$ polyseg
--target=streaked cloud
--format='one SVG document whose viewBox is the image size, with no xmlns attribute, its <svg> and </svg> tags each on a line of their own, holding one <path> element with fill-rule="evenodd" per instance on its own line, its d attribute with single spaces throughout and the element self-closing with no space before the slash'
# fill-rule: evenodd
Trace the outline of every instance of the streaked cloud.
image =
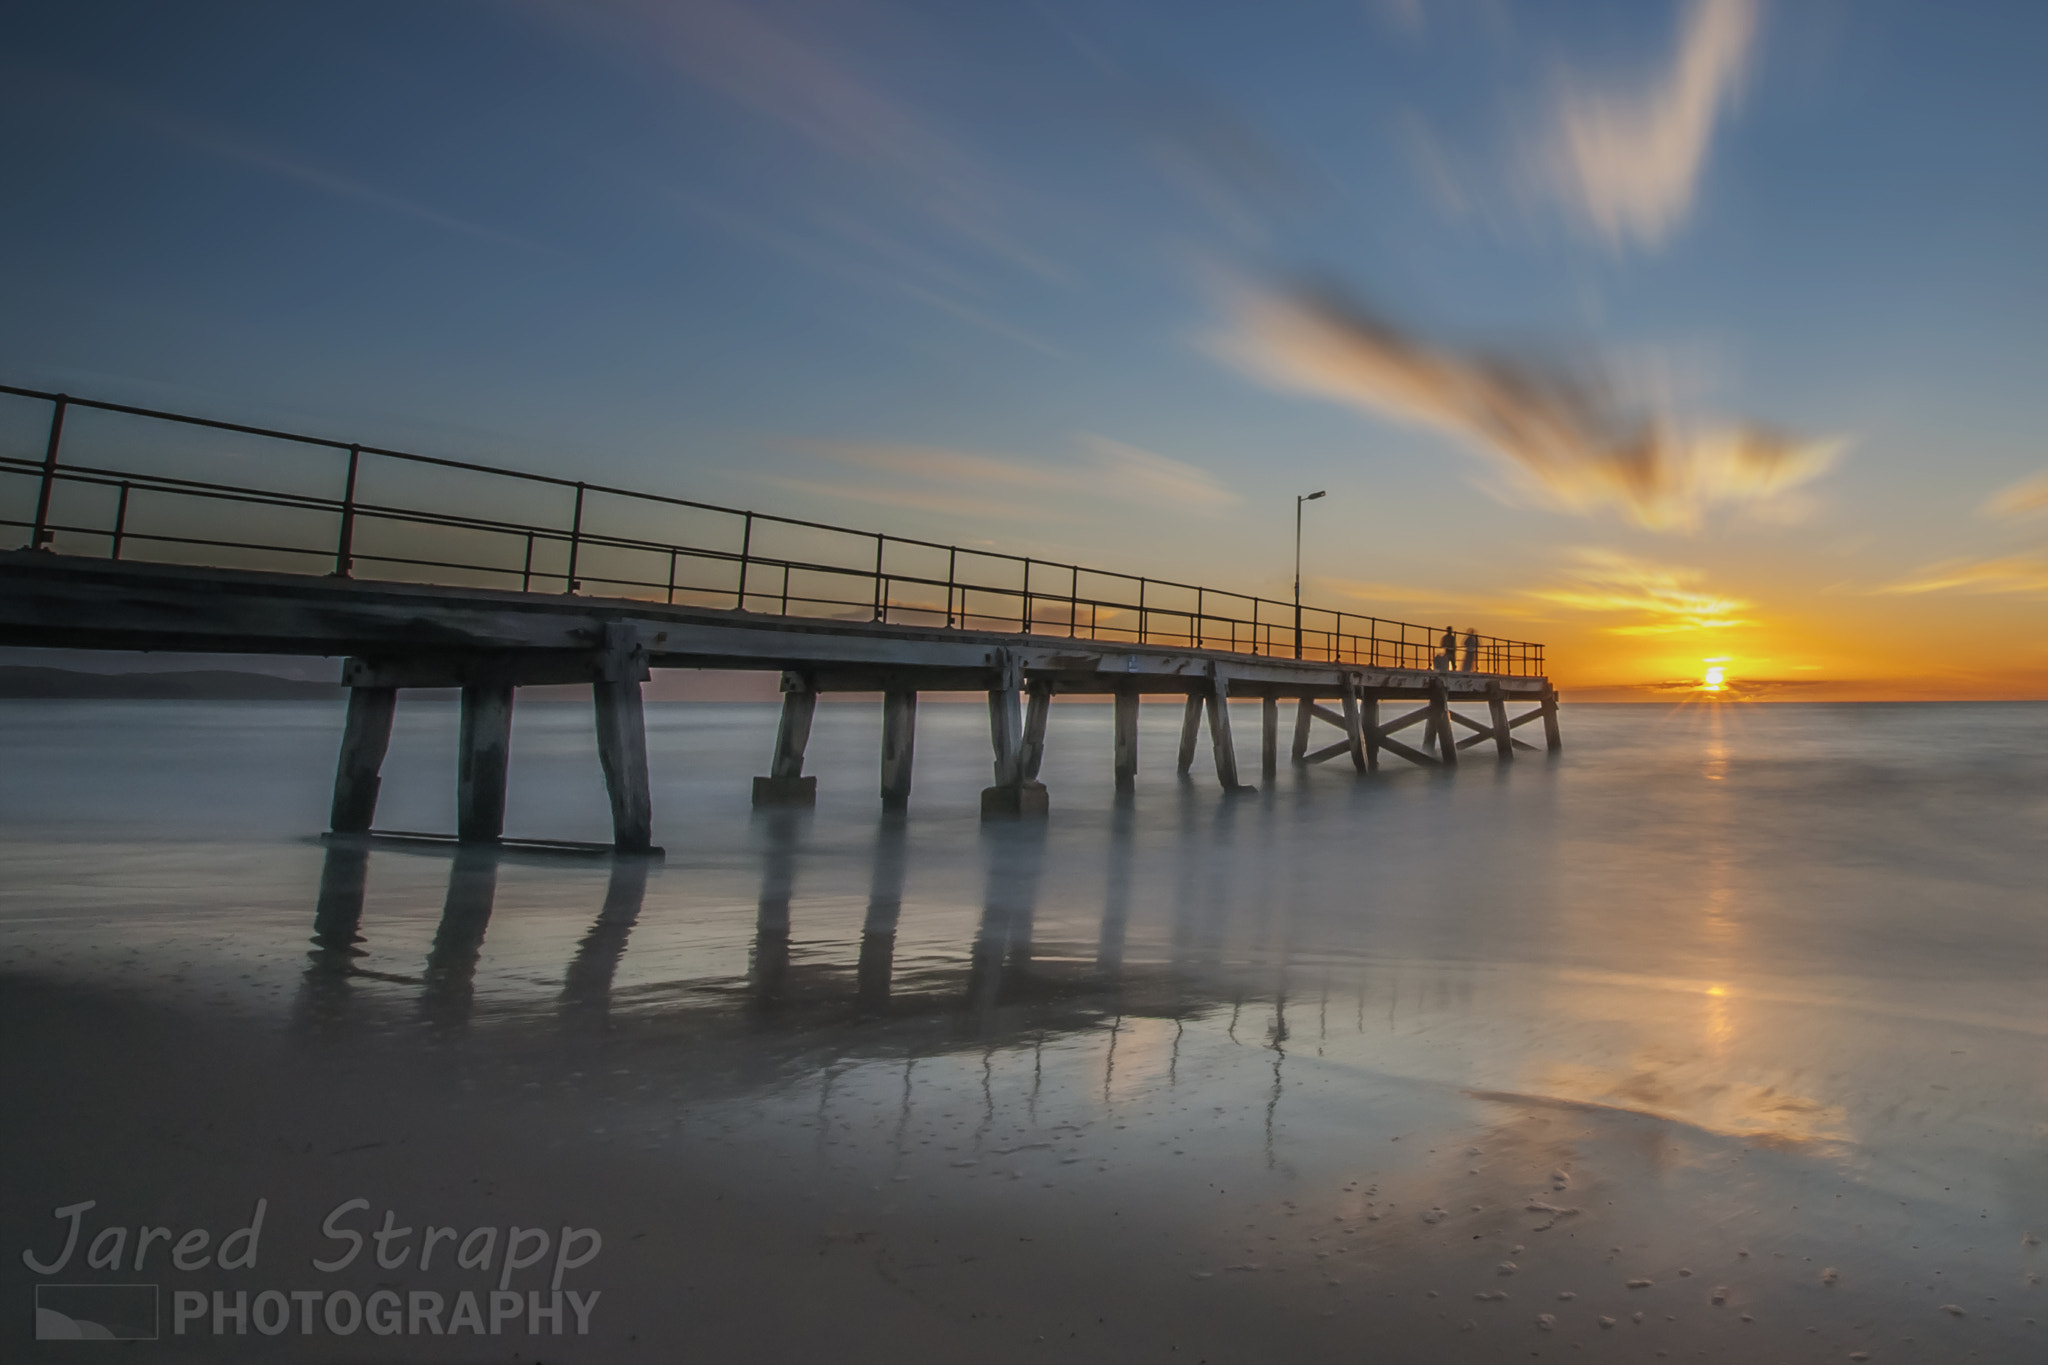
<svg viewBox="0 0 2048 1365">
<path fill-rule="evenodd" d="M 1525 590 L 1528 597 L 1578 611 L 1628 615 L 1635 619 L 1605 628 L 1610 633 L 1622 635 L 1656 635 L 1687 631 L 1726 629 L 1751 623 L 1739 615 L 1751 605 L 1746 601 L 1704 590 L 1700 585 L 1704 575 L 1700 570 L 1652 564 L 1608 549 L 1580 549 L 1557 586 Z"/>
<path fill-rule="evenodd" d="M 1552 141 L 1543 153 L 1553 190 L 1611 244 L 1656 247 L 1685 219 L 1695 201 L 1717 123 L 1739 96 L 1753 47 L 1758 18 L 1757 0 L 1691 0 L 1683 18 L 1676 48 L 1665 67 L 1634 88 L 1600 87 L 1569 78 L 1558 97 Z"/>
<path fill-rule="evenodd" d="M 1010 520 L 1065 519 L 1077 497 L 1212 516 L 1241 499 L 1213 475 L 1197 466 L 1101 435 L 1081 433 L 1077 455 L 1061 459 L 1040 461 L 948 448 L 896 443 L 814 441 L 793 443 L 794 449 L 859 469 L 870 477 L 860 480 L 777 477 L 770 480 L 780 486 L 830 497 L 912 507 L 949 514 Z"/>
<path fill-rule="evenodd" d="M 1235 291 L 1235 328 L 1213 346 L 1224 359 L 1276 388 L 1312 393 L 1384 417 L 1443 432 L 1491 459 L 1511 476 L 1519 491 L 1557 508 L 1583 513 L 1612 509 L 1651 529 L 1688 529 L 1716 505 L 1760 508 L 1826 472 L 1846 442 L 1795 437 L 1757 424 L 1695 426 L 1681 421 L 1597 366 L 1572 370 L 1531 358 L 1442 348 L 1405 333 L 1342 292 L 1324 287 L 1286 292 L 1246 288 Z"/>
<path fill-rule="evenodd" d="M 1193 465 L 1099 435 L 1083 434 L 1082 443 L 1093 453 L 1096 488 L 1135 502 L 1162 502 L 1189 509 L 1216 511 L 1241 499 L 1212 474 Z"/>
<path fill-rule="evenodd" d="M 2017 482 L 1995 493 L 1981 508 L 1984 515 L 1999 518 L 2024 516 L 2048 510 L 2048 473 L 2042 473 Z"/>
<path fill-rule="evenodd" d="M 1877 589 L 1880 593 L 1913 595 L 1946 591 L 1960 591 L 1978 594 L 2011 594 L 2048 595 L 2048 554 L 2022 553 L 2013 555 L 1982 559 L 1954 559 L 1928 566 L 1910 578 Z"/>
<path fill-rule="evenodd" d="M 1050 282 L 1065 279 L 1064 270 L 1021 238 L 1014 227 L 1022 215 L 1019 192 L 996 174 L 955 135 L 864 69 L 853 48 L 833 31 L 834 7 L 828 4 L 767 7 L 734 0 L 607 0 L 598 7 L 556 3 L 550 7 L 568 24 L 587 24 L 600 15 L 623 32 L 636 51 L 653 53 L 689 81 L 778 126 L 802 143 L 855 171 L 859 180 L 983 252 Z"/>
</svg>

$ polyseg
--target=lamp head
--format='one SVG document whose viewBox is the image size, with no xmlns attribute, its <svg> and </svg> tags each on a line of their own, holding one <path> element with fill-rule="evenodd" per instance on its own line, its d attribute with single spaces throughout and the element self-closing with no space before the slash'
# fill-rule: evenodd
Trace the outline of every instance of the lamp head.
<svg viewBox="0 0 2048 1365">
<path fill-rule="evenodd" d="M 1322 498 L 1326 495 L 1327 490 L 1322 490 L 1302 496 L 1301 500 L 1304 501 L 1314 500 Z"/>
</svg>

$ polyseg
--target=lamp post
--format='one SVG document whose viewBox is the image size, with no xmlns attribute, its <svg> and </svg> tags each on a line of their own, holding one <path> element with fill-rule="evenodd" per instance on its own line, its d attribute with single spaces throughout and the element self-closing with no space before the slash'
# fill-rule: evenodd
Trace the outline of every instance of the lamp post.
<svg viewBox="0 0 2048 1365">
<path fill-rule="evenodd" d="M 1309 494 L 1297 496 L 1297 512 L 1295 546 L 1295 568 L 1293 589 L 1294 611 L 1295 659 L 1303 658 L 1303 637 L 1301 599 L 1301 570 L 1302 508 L 1306 501 L 1323 498 L 1328 490 L 1320 490 Z"/>
</svg>

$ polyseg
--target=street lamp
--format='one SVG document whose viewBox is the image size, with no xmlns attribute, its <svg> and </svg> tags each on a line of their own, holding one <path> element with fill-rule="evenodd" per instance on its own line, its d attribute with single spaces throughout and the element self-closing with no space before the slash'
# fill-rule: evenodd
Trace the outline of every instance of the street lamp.
<svg viewBox="0 0 2048 1365">
<path fill-rule="evenodd" d="M 1301 568 L 1302 508 L 1306 501 L 1323 498 L 1328 490 L 1320 490 L 1309 494 L 1297 496 L 1297 515 L 1295 544 L 1294 609 L 1295 659 L 1303 658 L 1303 637 L 1301 599 Z"/>
</svg>

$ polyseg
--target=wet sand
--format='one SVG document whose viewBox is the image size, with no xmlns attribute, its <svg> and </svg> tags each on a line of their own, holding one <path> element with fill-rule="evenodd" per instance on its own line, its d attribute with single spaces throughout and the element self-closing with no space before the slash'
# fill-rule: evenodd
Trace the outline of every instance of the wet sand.
<svg viewBox="0 0 2048 1365">
<path fill-rule="evenodd" d="M 8 1239 L 48 1265 L 64 1242 L 53 1208 L 93 1199 L 69 1267 L 46 1276 L 4 1257 L 12 1337 L 28 1358 L 74 1359 L 84 1347 L 28 1340 L 36 1284 L 157 1283 L 162 1359 L 423 1360 L 1496 1360 L 2027 1360 L 2043 1352 L 2040 1236 L 2048 1227 L 2039 797 L 2048 708 L 1573 709 L 1562 759 L 1366 781 L 1321 768 L 1236 801 L 1152 769 L 1128 805 L 1107 791 L 1107 716 L 1059 707 L 1047 771 L 1055 812 L 1046 826 L 978 824 L 975 714 L 929 707 L 911 815 L 883 820 L 872 803 L 872 716 L 821 715 L 815 814 L 750 815 L 743 792 L 773 723 L 750 707 L 659 707 L 653 720 L 662 864 L 327 849 L 310 840 L 339 716 L 325 707 L 186 708 L 171 735 L 160 707 L 19 703 L 0 709 L 8 752 L 88 754 L 45 787 L 7 782 L 0 955 Z M 263 1332 L 211 1315 L 214 1291 L 376 1294 L 551 1293 L 552 1257 L 520 1270 L 416 1263 L 418 1232 L 330 1273 L 312 1264 L 346 1249 L 320 1222 L 356 1197 L 340 1228 L 400 1227 L 597 1229 L 603 1249 L 560 1282 L 594 1301 L 587 1336 L 507 1315 L 498 1334 Z M 521 712 L 513 828 L 575 837 L 601 814 L 581 709 Z M 240 1229 L 267 1200 L 257 1266 L 177 1271 L 160 1240 L 145 1273 L 83 1264 L 104 1228 Z M 433 821 L 443 717 L 394 747 L 396 815 Z M 206 1294 L 208 1310 L 172 1334 L 176 1293 Z"/>
</svg>

